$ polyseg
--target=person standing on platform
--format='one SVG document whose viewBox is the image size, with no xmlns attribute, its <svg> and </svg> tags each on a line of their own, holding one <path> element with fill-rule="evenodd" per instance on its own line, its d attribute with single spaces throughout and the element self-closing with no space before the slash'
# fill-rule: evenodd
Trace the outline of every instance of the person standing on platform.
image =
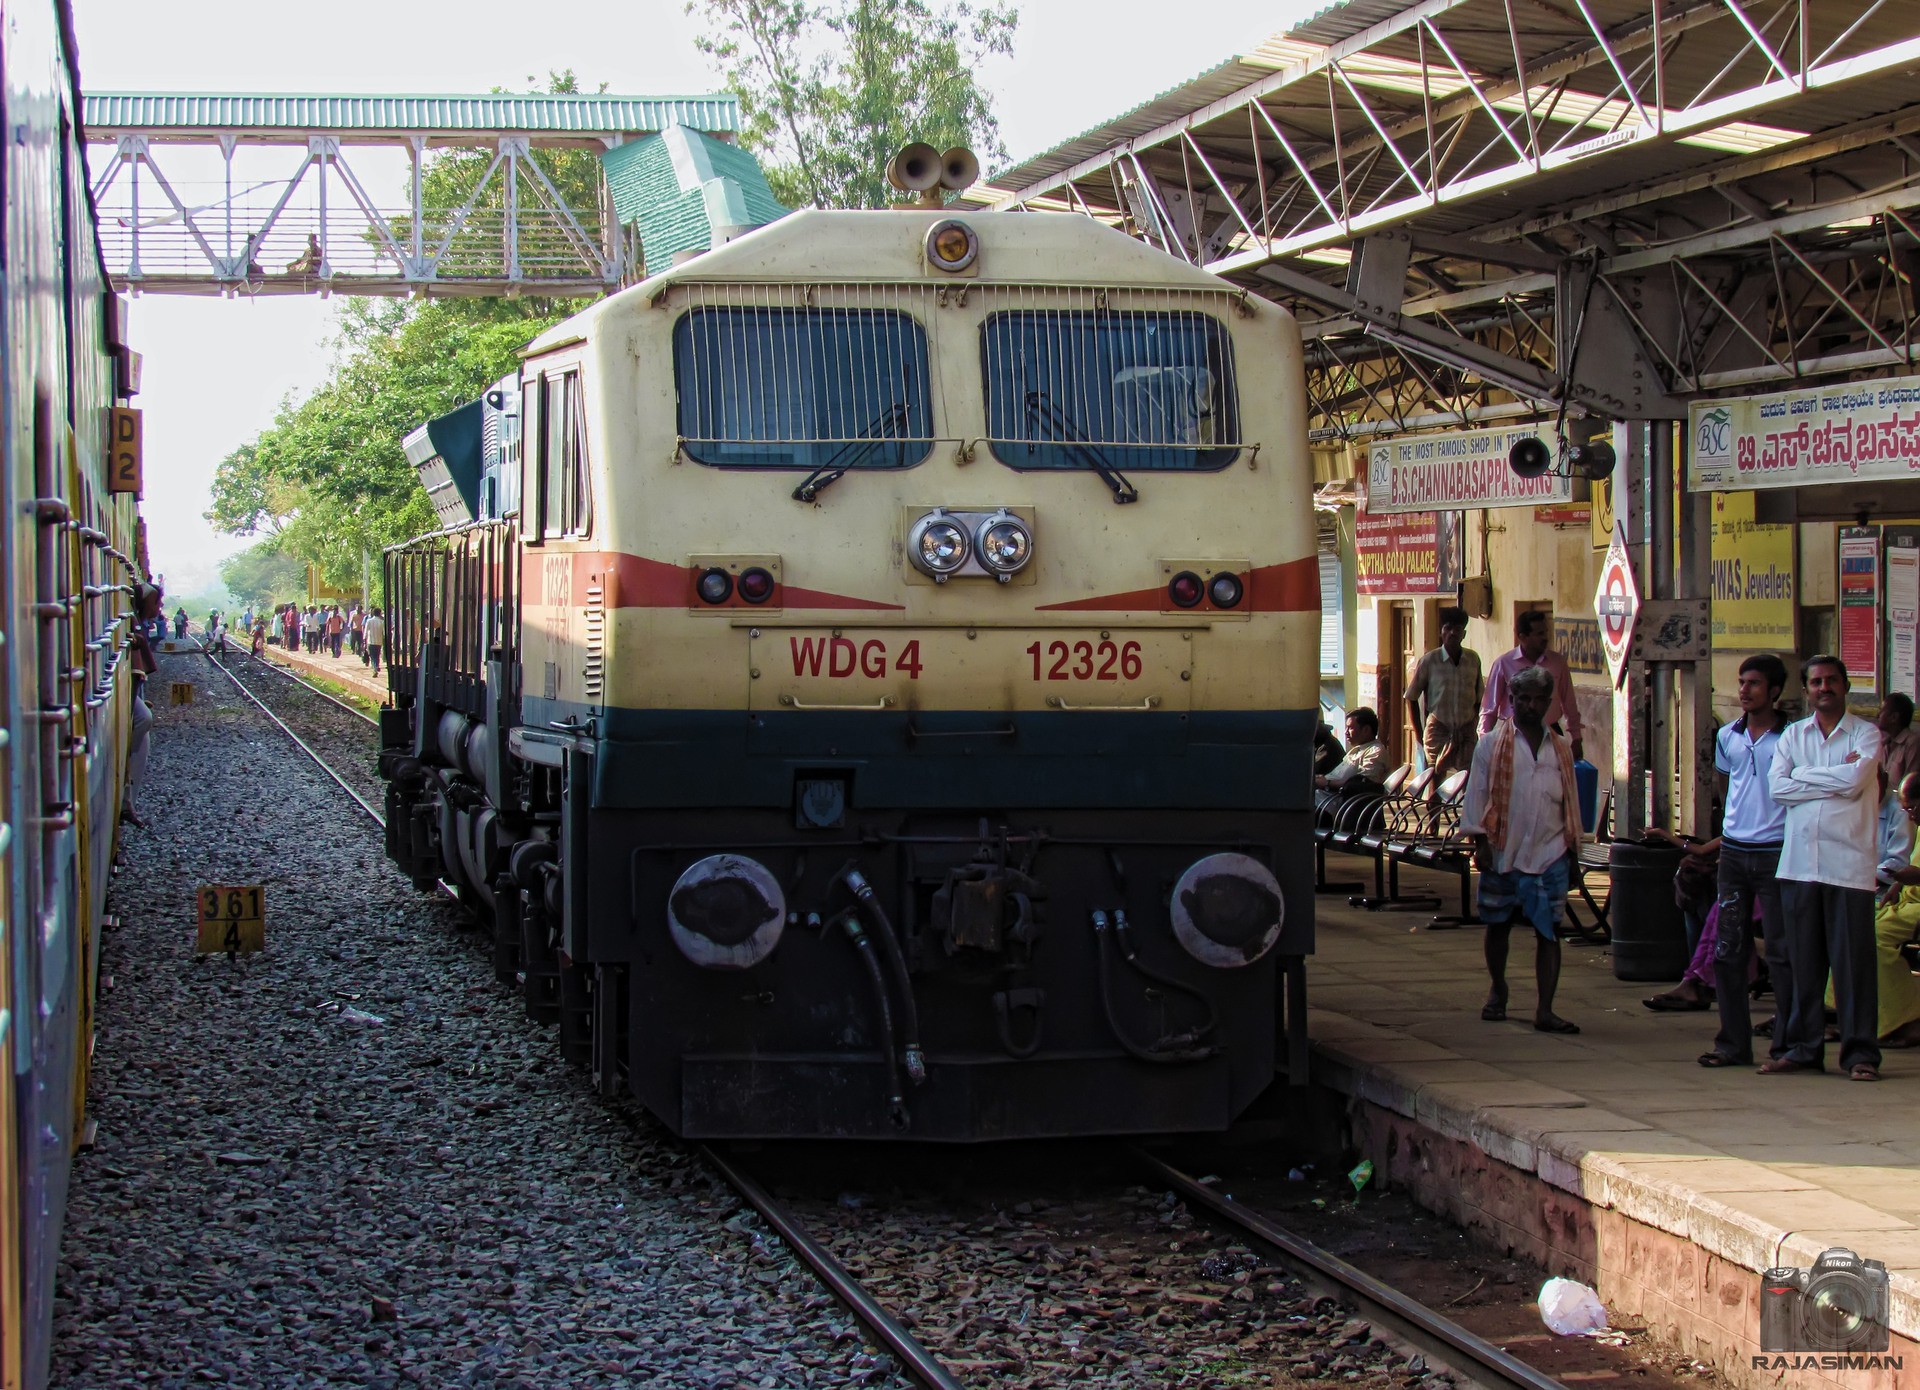
<svg viewBox="0 0 1920 1390">
<path fill-rule="evenodd" d="M 1513 674 L 1508 689 L 1512 711 L 1475 747 L 1460 823 L 1461 832 L 1471 837 L 1481 878 L 1478 907 L 1484 923 L 1484 952 L 1492 987 L 1480 1016 L 1489 1022 L 1506 1019 L 1509 992 L 1505 974 L 1512 926 L 1522 921 L 1535 931 L 1537 999 L 1534 1026 L 1537 1031 L 1577 1035 L 1579 1027 L 1552 1012 L 1563 955 L 1558 933 L 1568 890 L 1572 856 L 1581 840 L 1573 749 L 1548 726 L 1547 715 L 1555 700 L 1555 677 L 1538 662 Z"/>
<path fill-rule="evenodd" d="M 301 648 L 303 639 L 300 608 L 295 604 L 287 604 L 286 609 L 286 647 L 289 652 L 296 652 Z"/>
<path fill-rule="evenodd" d="M 1550 650 L 1551 634 L 1548 614 L 1540 610 L 1522 611 L 1515 620 L 1516 646 L 1495 659 L 1487 676 L 1479 723 L 1480 736 L 1484 738 L 1499 720 L 1510 718 L 1514 711 L 1510 688 L 1518 672 L 1539 667 L 1553 677 L 1554 698 L 1546 714 L 1546 723 L 1556 734 L 1564 732 L 1569 740 L 1574 760 L 1583 758 L 1582 727 L 1568 664 L 1563 654 Z"/>
<path fill-rule="evenodd" d="M 1712 1050 L 1697 1057 L 1700 1066 L 1714 1068 L 1750 1064 L 1752 1055 L 1748 983 L 1752 946 L 1749 924 L 1757 906 L 1762 928 L 1762 951 L 1775 992 L 1777 1010 L 1770 1051 L 1772 1059 L 1785 1058 L 1797 1027 L 1789 932 L 1778 879 L 1787 812 L 1773 797 L 1769 778 L 1785 721 L 1776 705 L 1788 680 L 1785 665 L 1776 655 L 1760 654 L 1744 659 L 1739 670 L 1740 718 L 1718 730 L 1715 747 L 1715 765 L 1725 808 L 1721 837 L 1690 848 L 1695 854 L 1719 850 L 1718 885 L 1719 929 L 1714 955 L 1715 994 L 1721 1023 Z"/>
<path fill-rule="evenodd" d="M 331 656 L 337 660 L 341 657 L 345 626 L 345 620 L 338 605 L 333 605 L 326 620 L 326 635 Z"/>
<path fill-rule="evenodd" d="M 1887 695 L 1874 721 L 1881 734 L 1881 764 L 1891 787 L 1897 789 L 1909 773 L 1920 770 L 1920 734 L 1912 729 L 1915 708 L 1913 699 L 1898 692 Z"/>
<path fill-rule="evenodd" d="M 1881 1056 L 1877 1041 L 1877 987 L 1874 947 L 1874 898 L 1879 857 L 1878 798 L 1880 730 L 1846 710 L 1849 676 L 1839 657 L 1823 654 L 1809 659 L 1801 672 L 1813 714 L 1786 727 L 1774 753 L 1768 777 L 1773 800 L 1785 808 L 1784 843 L 1778 869 L 1787 924 L 1792 996 L 1791 1020 L 1783 1009 L 1775 1027 L 1776 1048 L 1784 1032 L 1789 1048 L 1759 1067 L 1763 1075 L 1824 1070 L 1824 997 L 1831 972 L 1839 1021 L 1841 1066 L 1853 1080 L 1878 1081 Z"/>
<path fill-rule="evenodd" d="M 317 605 L 309 604 L 302 622 L 302 628 L 308 654 L 317 656 L 324 629 L 324 619 Z"/>
<path fill-rule="evenodd" d="M 1480 655 L 1463 645 L 1468 615 L 1458 606 L 1439 610 L 1440 645 L 1418 659 L 1408 680 L 1405 699 L 1413 728 L 1420 730 L 1425 757 L 1437 780 L 1454 770 L 1470 767 L 1478 736 L 1477 715 L 1484 687 Z"/>
<path fill-rule="evenodd" d="M 381 656 L 384 645 L 385 623 L 379 608 L 375 607 L 371 609 L 365 621 L 364 630 L 364 652 L 369 661 L 375 678 L 379 675 Z"/>
<path fill-rule="evenodd" d="M 1908 865 L 1886 872 L 1883 863 L 1883 877 L 1891 880 L 1876 914 L 1877 1024 L 1882 1048 L 1904 1048 L 1920 1046 L 1920 978 L 1913 975 L 1899 949 L 1920 934 L 1920 838 Z M 1909 774 L 1897 788 L 1898 804 L 1910 824 L 1920 825 L 1920 773 Z"/>
</svg>

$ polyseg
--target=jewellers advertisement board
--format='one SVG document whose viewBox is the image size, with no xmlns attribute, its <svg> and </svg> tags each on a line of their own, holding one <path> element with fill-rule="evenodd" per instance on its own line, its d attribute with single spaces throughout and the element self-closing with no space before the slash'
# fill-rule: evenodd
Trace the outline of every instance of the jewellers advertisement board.
<svg viewBox="0 0 1920 1390">
<path fill-rule="evenodd" d="M 1553 448 L 1553 439 L 1530 427 L 1405 436 L 1365 446 L 1365 472 L 1369 512 L 1379 515 L 1404 512 L 1550 505 L 1574 501 L 1573 480 L 1565 476 L 1520 477 L 1508 466 L 1508 453 L 1517 441 L 1539 436 Z"/>
<path fill-rule="evenodd" d="M 1920 378 L 1911 376 L 1810 388 L 1746 398 L 1697 402 L 1689 406 L 1690 438 L 1687 487 L 1694 492 L 1783 488 L 1807 484 L 1905 480 L 1920 477 Z"/>
<path fill-rule="evenodd" d="M 1357 562 L 1357 594 L 1370 597 L 1455 595 L 1460 582 L 1460 512 L 1414 512 L 1376 516 L 1366 507 L 1355 512 L 1355 550 Z"/>
<path fill-rule="evenodd" d="M 1796 648 L 1797 590 L 1795 574 L 1796 526 L 1758 523 L 1755 518 L 1755 498 L 1749 491 L 1713 495 L 1711 517 L 1711 552 L 1712 642 L 1715 651 L 1757 651 L 1792 652 Z"/>
</svg>

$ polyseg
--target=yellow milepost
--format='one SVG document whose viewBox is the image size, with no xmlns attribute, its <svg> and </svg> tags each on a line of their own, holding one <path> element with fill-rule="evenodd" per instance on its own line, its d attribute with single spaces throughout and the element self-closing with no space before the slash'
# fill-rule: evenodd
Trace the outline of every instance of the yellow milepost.
<svg viewBox="0 0 1920 1390">
<path fill-rule="evenodd" d="M 264 893 L 261 885 L 216 885 L 199 886 L 196 893 L 198 920 L 196 954 L 251 954 L 264 950 Z"/>
<path fill-rule="evenodd" d="M 189 682 L 176 682 L 170 684 L 170 699 L 172 704 L 177 705 L 192 704 L 195 687 Z"/>
</svg>

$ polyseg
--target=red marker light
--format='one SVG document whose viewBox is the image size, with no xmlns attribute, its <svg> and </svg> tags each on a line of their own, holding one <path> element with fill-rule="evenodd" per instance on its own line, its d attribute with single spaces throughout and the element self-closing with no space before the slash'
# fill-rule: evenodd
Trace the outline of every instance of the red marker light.
<svg viewBox="0 0 1920 1390">
<path fill-rule="evenodd" d="M 770 572 L 763 568 L 753 566 L 740 574 L 737 587 L 740 598 L 749 604 L 762 604 L 774 593 L 775 582 Z"/>
<path fill-rule="evenodd" d="M 1173 606 L 1183 609 L 1193 608 L 1200 603 L 1205 592 L 1205 587 L 1200 577 L 1190 571 L 1183 571 L 1174 575 L 1168 585 L 1168 598 Z"/>
</svg>

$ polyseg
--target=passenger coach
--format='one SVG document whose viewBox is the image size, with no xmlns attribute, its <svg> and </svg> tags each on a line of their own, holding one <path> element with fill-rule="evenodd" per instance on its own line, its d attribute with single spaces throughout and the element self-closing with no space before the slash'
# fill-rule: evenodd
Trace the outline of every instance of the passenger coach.
<svg viewBox="0 0 1920 1390">
<path fill-rule="evenodd" d="M 424 886 L 445 878 L 495 927 L 496 963 L 562 1031 L 563 1046 L 686 1135 L 987 1138 L 1222 1128 L 1273 1080 L 1285 1042 L 1304 1061 L 1303 957 L 1313 949 L 1309 765 L 1317 708 L 1319 606 L 1299 334 L 1289 314 L 1082 216 L 918 210 L 796 213 L 598 304 L 535 341 L 518 376 L 409 441 L 450 526 L 388 555 L 394 705 L 383 725 L 393 853 Z"/>
</svg>

